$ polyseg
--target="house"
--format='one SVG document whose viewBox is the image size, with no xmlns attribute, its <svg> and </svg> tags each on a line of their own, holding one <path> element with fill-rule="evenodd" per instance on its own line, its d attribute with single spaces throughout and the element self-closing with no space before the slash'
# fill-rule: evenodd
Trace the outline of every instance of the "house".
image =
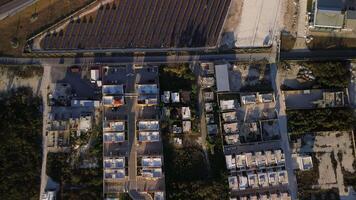
<svg viewBox="0 0 356 200">
<path fill-rule="evenodd" d="M 157 84 L 138 84 L 137 87 L 137 91 L 139 95 L 156 94 L 156 96 L 159 92 L 159 90 Z"/>
<path fill-rule="evenodd" d="M 273 171 L 270 171 L 266 174 L 268 174 L 268 180 L 269 184 L 274 185 L 278 184 L 278 180 L 277 173 Z"/>
<path fill-rule="evenodd" d="M 138 104 L 141 105 L 151 106 L 158 105 L 158 96 L 156 95 L 140 95 L 142 96 L 138 96 L 137 101 Z"/>
<path fill-rule="evenodd" d="M 215 123 L 215 119 L 214 114 L 207 114 L 205 115 L 206 121 L 207 124 L 211 124 Z"/>
<path fill-rule="evenodd" d="M 224 136 L 225 142 L 229 145 L 233 145 L 239 143 L 240 139 L 239 140 L 239 136 L 238 134 L 234 134 L 232 135 L 228 135 Z"/>
<path fill-rule="evenodd" d="M 261 188 L 262 187 L 267 187 L 269 185 L 268 180 L 267 173 L 258 173 L 258 182 Z"/>
<path fill-rule="evenodd" d="M 160 141 L 160 135 L 158 131 L 140 131 L 138 134 L 138 141 L 141 142 L 155 142 Z"/>
<path fill-rule="evenodd" d="M 119 157 L 117 158 L 104 158 L 104 168 L 106 169 L 110 169 L 125 168 L 125 157 Z"/>
<path fill-rule="evenodd" d="M 347 10 L 346 15 L 346 28 L 352 30 L 356 30 L 356 11 L 354 10 Z"/>
<path fill-rule="evenodd" d="M 213 77 L 202 77 L 201 80 L 201 84 L 203 88 L 210 88 L 214 86 L 215 86 L 215 78 Z"/>
<path fill-rule="evenodd" d="M 249 186 L 248 182 L 248 178 L 246 176 L 240 175 L 238 176 L 239 182 L 239 188 L 240 190 L 244 190 Z"/>
<path fill-rule="evenodd" d="M 143 120 L 138 122 L 138 130 L 141 131 L 158 131 L 160 129 L 159 122 L 158 120 Z"/>
<path fill-rule="evenodd" d="M 226 134 L 234 134 L 238 133 L 238 123 L 236 122 L 232 123 L 227 123 L 223 124 L 223 129 Z"/>
<path fill-rule="evenodd" d="M 183 121 L 182 124 L 183 129 L 183 133 L 190 133 L 191 131 L 191 126 L 192 128 L 191 121 Z"/>
<path fill-rule="evenodd" d="M 258 186 L 258 178 L 256 174 L 251 172 L 250 172 L 247 174 L 248 178 L 248 182 L 249 186 L 253 188 L 257 188 Z"/>
<path fill-rule="evenodd" d="M 217 87 L 217 92 L 228 92 L 230 91 L 229 76 L 229 72 L 227 63 L 222 65 L 216 65 L 215 68 L 216 77 Z"/>
<path fill-rule="evenodd" d="M 112 121 L 104 120 L 103 125 L 103 131 L 106 132 L 124 132 L 125 130 L 125 122 L 123 121 Z"/>
<path fill-rule="evenodd" d="M 236 167 L 239 169 L 245 169 L 247 167 L 246 156 L 243 154 L 239 154 L 241 155 L 236 155 Z"/>
<path fill-rule="evenodd" d="M 104 179 L 107 180 L 120 180 L 124 179 L 126 175 L 125 170 L 126 169 L 104 169 Z"/>
<path fill-rule="evenodd" d="M 179 92 L 173 92 L 172 91 L 171 96 L 172 103 L 179 103 L 180 101 L 180 96 Z"/>
<path fill-rule="evenodd" d="M 164 91 L 163 95 L 161 96 L 161 100 L 162 102 L 168 104 L 166 103 L 170 103 L 170 95 L 171 95 L 170 91 Z"/>
<path fill-rule="evenodd" d="M 255 154 L 256 162 L 258 167 L 262 167 L 267 165 L 267 161 L 266 156 L 261 153 L 263 152 L 256 152 Z"/>
<path fill-rule="evenodd" d="M 161 178 L 163 173 L 162 174 L 162 169 L 160 168 L 143 168 L 142 171 L 142 177 L 155 179 L 157 178 Z"/>
<path fill-rule="evenodd" d="M 44 192 L 41 198 L 41 200 L 56 200 L 56 191 L 45 191 L 45 194 Z"/>
<path fill-rule="evenodd" d="M 220 100 L 220 109 L 223 111 L 232 110 L 236 109 L 237 101 L 235 100 Z"/>
<path fill-rule="evenodd" d="M 183 129 L 182 131 L 182 127 L 177 125 L 173 125 L 172 128 L 173 135 L 174 134 L 178 134 L 182 133 Z"/>
<path fill-rule="evenodd" d="M 214 63 L 201 63 L 201 68 L 204 76 L 214 75 Z"/>
<path fill-rule="evenodd" d="M 228 170 L 232 170 L 236 169 L 236 163 L 235 158 L 231 155 L 225 155 L 225 159 L 227 168 Z"/>
<path fill-rule="evenodd" d="M 287 172 L 286 170 L 282 170 L 277 172 L 278 176 L 279 183 L 282 184 L 288 184 L 288 177 Z"/>
<path fill-rule="evenodd" d="M 96 100 L 71 100 L 71 107 L 83 107 L 92 108 L 96 108 L 100 107 L 100 101 Z"/>
<path fill-rule="evenodd" d="M 141 165 L 144 167 L 162 167 L 162 158 L 159 156 L 148 157 L 150 156 L 144 156 L 143 158 L 142 156 Z"/>
<path fill-rule="evenodd" d="M 191 112 L 189 107 L 182 107 L 182 120 L 187 120 L 191 119 Z"/>
<path fill-rule="evenodd" d="M 124 93 L 124 89 L 123 85 L 103 85 L 102 90 L 103 96 L 110 96 L 123 95 Z"/>
<path fill-rule="evenodd" d="M 297 165 L 298 163 L 298 168 L 303 171 L 312 169 L 313 167 L 313 163 L 312 158 L 311 156 L 303 155 L 299 155 L 296 157 Z"/>
<path fill-rule="evenodd" d="M 205 103 L 205 111 L 208 113 L 213 111 L 213 103 Z"/>
<path fill-rule="evenodd" d="M 237 190 L 239 189 L 238 180 L 237 176 L 230 176 L 228 177 L 229 189 L 233 190 Z"/>
<path fill-rule="evenodd" d="M 230 112 L 222 113 L 222 119 L 223 117 L 224 122 L 232 122 L 237 120 L 237 114 L 234 110 L 233 112 Z"/>
<path fill-rule="evenodd" d="M 256 104 L 257 103 L 257 99 L 256 95 L 252 94 L 254 95 L 247 95 L 241 96 L 241 101 L 242 105 Z"/>
<path fill-rule="evenodd" d="M 208 92 L 204 92 L 203 96 L 204 98 L 204 100 L 205 102 L 214 101 L 215 97 L 214 99 L 214 92 L 210 91 Z"/>
<path fill-rule="evenodd" d="M 102 101 L 103 106 L 106 107 L 116 107 L 116 108 L 121 106 L 125 104 L 124 96 L 103 96 Z"/>
<path fill-rule="evenodd" d="M 342 0 L 317 0 L 315 1 L 314 22 L 314 27 L 319 28 L 324 28 L 339 29 L 343 28 L 345 15 L 344 17 L 344 1 Z"/>
<path fill-rule="evenodd" d="M 123 132 L 104 132 L 104 138 L 103 136 L 104 143 L 113 143 L 124 142 L 125 140 L 125 133 Z"/>
<path fill-rule="evenodd" d="M 99 80 L 100 80 L 100 73 L 99 69 L 92 69 L 90 70 L 91 74 L 91 82 L 94 83 Z"/>
</svg>

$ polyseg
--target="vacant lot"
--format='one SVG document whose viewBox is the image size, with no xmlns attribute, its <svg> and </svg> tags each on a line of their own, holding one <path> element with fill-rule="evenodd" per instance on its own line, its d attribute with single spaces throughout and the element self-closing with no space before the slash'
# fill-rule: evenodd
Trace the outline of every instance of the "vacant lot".
<svg viewBox="0 0 356 200">
<path fill-rule="evenodd" d="M 269 45 L 272 41 L 272 37 L 275 29 L 278 28 L 277 23 L 277 18 L 280 11 L 280 6 L 281 0 L 245 0 L 243 4 L 242 12 L 241 16 L 241 20 L 235 32 L 237 33 L 236 44 L 237 47 L 257 47 Z"/>
<path fill-rule="evenodd" d="M 221 30 L 231 0 L 212 0 L 208 1 L 204 0 L 158 0 L 154 1 L 150 0 L 124 0 L 122 1 L 114 0 L 100 7 L 92 13 L 88 13 L 79 19 L 77 17 L 64 27 L 58 28 L 53 34 L 47 35 L 42 41 L 41 48 L 51 50 L 86 49 L 109 48 L 143 48 L 196 47 L 215 46 Z"/>
<path fill-rule="evenodd" d="M 92 1 L 93 0 L 78 0 L 74 1 L 68 0 L 39 0 L 38 2 L 28 7 L 19 13 L 11 17 L 9 17 L 1 21 L 0 26 L 0 55 L 11 55 L 18 56 L 22 54 L 25 43 L 27 38 L 31 36 L 32 33 L 37 32 L 41 30 L 45 27 L 55 22 L 59 19 L 63 18 L 74 11 Z M 18 42 L 18 48 L 13 48 L 11 42 Z M 31 21 L 31 16 L 32 17 L 37 15 L 37 19 L 35 21 L 36 16 Z"/>
</svg>

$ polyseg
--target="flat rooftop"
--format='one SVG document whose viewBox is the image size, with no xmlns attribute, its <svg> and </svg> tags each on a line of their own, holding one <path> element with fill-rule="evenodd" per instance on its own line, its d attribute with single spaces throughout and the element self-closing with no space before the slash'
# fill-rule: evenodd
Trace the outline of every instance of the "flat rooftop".
<svg viewBox="0 0 356 200">
<path fill-rule="evenodd" d="M 120 49 L 124 48 L 128 49 L 143 48 L 171 48 L 194 47 L 214 47 L 217 45 L 220 33 L 226 17 L 231 0 L 128 0 L 113 0 L 108 3 L 98 7 L 92 12 L 88 11 L 85 15 L 75 16 L 69 22 L 55 28 L 45 33 L 45 37 L 41 37 L 39 47 L 34 47 L 43 50 L 71 50 L 82 49 L 86 50 L 99 49 Z"/>
</svg>

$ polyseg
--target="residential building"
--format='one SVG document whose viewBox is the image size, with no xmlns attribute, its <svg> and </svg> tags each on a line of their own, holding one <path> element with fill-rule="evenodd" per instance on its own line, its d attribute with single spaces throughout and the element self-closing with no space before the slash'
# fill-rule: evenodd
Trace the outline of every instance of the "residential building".
<svg viewBox="0 0 356 200">
<path fill-rule="evenodd" d="M 345 15 L 344 17 L 344 1 L 342 0 L 317 0 L 315 1 L 314 22 L 314 27 L 319 28 L 324 28 L 339 29 L 343 28 Z"/>
</svg>

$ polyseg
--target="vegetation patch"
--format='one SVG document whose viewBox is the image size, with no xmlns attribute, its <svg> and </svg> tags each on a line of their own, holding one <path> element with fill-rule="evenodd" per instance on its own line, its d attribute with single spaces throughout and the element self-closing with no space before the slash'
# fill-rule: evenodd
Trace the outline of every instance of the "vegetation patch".
<svg viewBox="0 0 356 200">
<path fill-rule="evenodd" d="M 187 64 L 174 64 L 165 66 L 161 66 L 159 70 L 160 78 L 160 87 L 162 91 L 172 91 L 183 90 L 192 91 L 193 88 L 196 83 L 196 78 L 195 76 L 189 67 L 189 64 L 185 63 Z"/>
<path fill-rule="evenodd" d="M 10 76 L 14 76 L 26 79 L 26 78 L 30 78 L 34 76 L 42 76 L 43 74 L 43 67 L 29 66 L 13 66 L 11 67 L 0 67 L 1 71 L 7 71 L 8 75 Z"/>
<path fill-rule="evenodd" d="M 349 68 L 348 70 L 349 62 L 344 61 L 346 62 L 306 62 L 302 63 L 302 65 L 308 67 L 313 73 L 313 74 L 316 78 L 316 85 L 313 87 L 326 88 L 347 88 L 350 81 L 351 75 Z"/>
<path fill-rule="evenodd" d="M 0 99 L 0 128 L 1 126 L 0 135 L 0 178 L 0 195 L 1 199 L 26 199 L 35 200 L 39 199 L 41 166 L 41 145 L 42 123 L 42 114 L 40 110 L 41 102 L 41 98 L 33 96 L 31 89 L 27 88 L 20 88 L 14 92 L 14 90 L 2 95 Z"/>
<path fill-rule="evenodd" d="M 217 200 L 224 199 L 228 199 L 228 190 L 227 181 L 222 171 L 226 168 L 221 160 L 221 159 L 225 158 L 221 155 L 217 154 L 214 157 L 210 156 L 210 161 L 212 165 L 212 171 L 210 174 L 207 164 L 205 160 L 203 151 L 199 145 L 191 144 L 182 148 L 176 148 L 165 139 L 164 144 L 165 170 L 166 174 L 166 185 L 167 199 L 212 199 Z M 219 156 L 221 156 L 218 161 L 214 159 Z"/>
<path fill-rule="evenodd" d="M 352 129 L 352 126 L 355 121 L 353 114 L 353 110 L 348 108 L 323 108 L 325 109 L 303 110 L 287 110 L 288 126 L 288 131 L 293 135 L 304 134 L 309 132 L 328 131 L 337 131 L 348 130 Z"/>
<path fill-rule="evenodd" d="M 102 160 L 102 139 L 101 128 L 96 127 L 91 134 L 94 138 L 90 148 L 87 152 L 79 154 L 79 156 L 75 153 L 49 153 L 47 160 L 47 173 L 52 179 L 60 184 L 59 199 L 101 199 L 103 191 L 102 190 L 102 179 L 103 175 Z M 83 166 L 83 160 L 90 160 L 96 163 L 98 167 L 90 168 Z"/>
</svg>

